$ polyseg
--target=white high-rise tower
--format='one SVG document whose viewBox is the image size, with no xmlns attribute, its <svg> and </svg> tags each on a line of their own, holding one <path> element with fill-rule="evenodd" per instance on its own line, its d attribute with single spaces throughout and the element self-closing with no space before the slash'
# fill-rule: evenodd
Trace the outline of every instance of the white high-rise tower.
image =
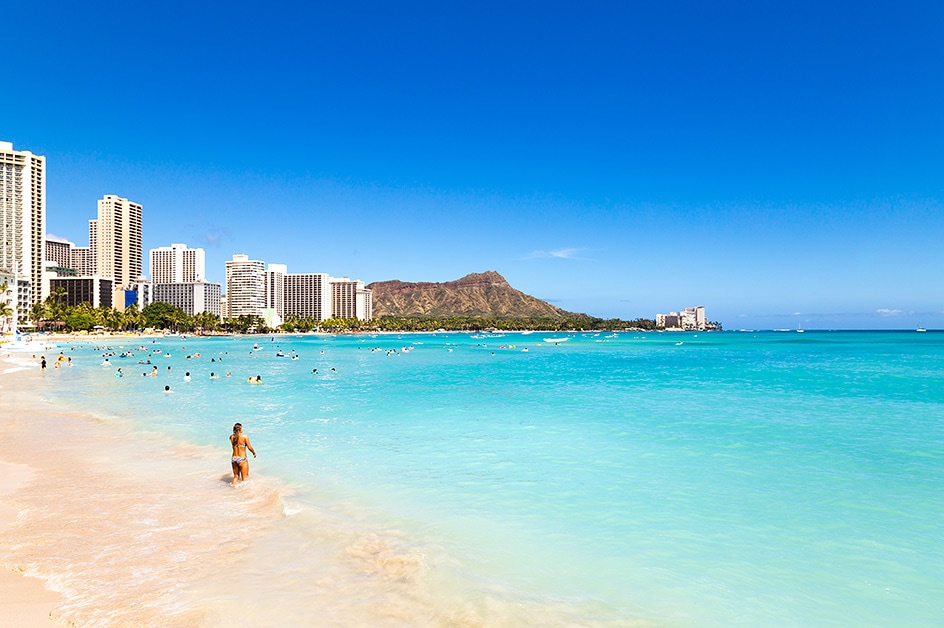
<svg viewBox="0 0 944 628">
<path fill-rule="evenodd" d="M 173 244 L 169 247 L 161 247 L 150 250 L 150 270 L 152 283 L 193 283 L 205 280 L 205 251 L 201 248 L 189 248 L 184 244 Z"/>
<path fill-rule="evenodd" d="M 227 312 L 223 315 L 233 318 L 244 315 L 262 316 L 266 301 L 265 276 L 266 270 L 264 261 L 250 260 L 247 255 L 234 255 L 232 260 L 225 262 L 226 272 L 226 282 Z"/>
<path fill-rule="evenodd" d="M 93 244 L 96 261 L 97 274 L 107 279 L 113 279 L 116 291 L 129 287 L 138 280 L 142 273 L 142 206 L 127 199 L 112 195 L 107 195 L 98 202 L 98 218 L 94 226 L 90 224 L 90 239 L 93 232 L 97 234 L 97 242 Z M 123 303 L 123 298 L 115 301 Z"/>
<path fill-rule="evenodd" d="M 44 296 L 41 291 L 45 255 L 46 199 L 45 158 L 27 151 L 15 151 L 12 142 L 0 142 L 0 273 L 5 277 L 15 277 L 17 285 L 8 287 L 18 294 L 15 302 L 17 318 L 23 318 L 30 305 L 42 300 Z"/>
</svg>

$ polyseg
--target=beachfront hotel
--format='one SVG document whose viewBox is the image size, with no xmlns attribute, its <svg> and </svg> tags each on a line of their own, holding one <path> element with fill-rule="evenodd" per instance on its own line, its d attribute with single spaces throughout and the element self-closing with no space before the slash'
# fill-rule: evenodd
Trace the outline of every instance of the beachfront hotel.
<svg viewBox="0 0 944 628">
<path fill-rule="evenodd" d="M 247 255 L 234 255 L 232 260 L 226 262 L 226 294 L 220 298 L 226 305 L 221 307 L 224 316 L 231 318 L 243 315 L 251 315 L 263 318 L 268 326 L 275 327 L 291 317 L 306 318 L 322 321 L 332 318 L 353 318 L 369 321 L 372 317 L 372 293 L 365 286 L 363 281 L 345 278 L 334 278 L 322 273 L 289 274 L 284 264 L 269 264 L 267 269 L 264 261 L 250 260 Z"/>
<path fill-rule="evenodd" d="M 331 287 L 329 275 L 322 273 L 310 273 L 306 274 L 286 274 L 284 288 L 284 314 L 286 318 L 290 317 L 309 318 L 319 321 L 324 321 L 331 317 Z"/>
<path fill-rule="evenodd" d="M 269 264 L 265 276 L 265 305 L 263 317 L 269 327 L 276 327 L 284 322 L 284 298 L 285 280 L 287 273 L 287 266 L 283 264 Z"/>
<path fill-rule="evenodd" d="M 153 300 L 170 304 L 191 316 L 205 312 L 211 313 L 218 317 L 222 315 L 220 307 L 220 298 L 221 288 L 220 284 L 202 281 L 192 282 L 156 283 L 152 284 Z"/>
<path fill-rule="evenodd" d="M 74 268 L 73 263 L 73 255 L 74 243 L 68 240 L 49 235 L 45 238 L 45 261 L 50 262 L 55 262 L 59 268 Z"/>
<path fill-rule="evenodd" d="M 209 312 L 219 317 L 225 313 L 220 310 L 221 285 L 217 283 L 207 282 L 205 278 L 205 251 L 201 248 L 189 248 L 184 244 L 172 244 L 168 247 L 160 247 L 149 251 L 151 282 L 153 300 L 170 304 L 191 316 L 205 312 Z"/>
<path fill-rule="evenodd" d="M 246 315 L 262 317 L 266 302 L 265 281 L 266 269 L 264 261 L 250 260 L 248 255 L 238 254 L 233 256 L 232 260 L 225 262 L 225 272 L 227 303 L 227 312 L 223 313 L 228 319 Z"/>
<path fill-rule="evenodd" d="M 656 326 L 667 329 L 673 330 L 702 331 L 706 330 L 708 326 L 704 306 L 695 306 L 693 307 L 685 308 L 680 312 L 671 312 L 667 314 L 656 314 Z"/>
<path fill-rule="evenodd" d="M 14 310 L 14 327 L 18 318 L 25 318 L 31 305 L 44 299 L 41 286 L 45 253 L 46 209 L 46 178 L 45 157 L 36 155 L 29 151 L 15 151 L 12 142 L 0 141 L 0 282 L 6 282 L 9 288 L 15 295 L 10 304 Z"/>
<path fill-rule="evenodd" d="M 171 247 L 160 247 L 149 251 L 151 281 L 156 284 L 187 283 L 195 283 L 205 280 L 205 251 L 201 248 L 189 248 L 184 244 L 171 244 Z"/>
<path fill-rule="evenodd" d="M 372 316 L 372 295 L 371 290 L 365 288 L 364 282 L 359 280 L 354 281 L 346 278 L 330 278 L 331 294 L 331 310 L 333 318 L 356 318 L 362 320 L 370 320 Z"/>
</svg>

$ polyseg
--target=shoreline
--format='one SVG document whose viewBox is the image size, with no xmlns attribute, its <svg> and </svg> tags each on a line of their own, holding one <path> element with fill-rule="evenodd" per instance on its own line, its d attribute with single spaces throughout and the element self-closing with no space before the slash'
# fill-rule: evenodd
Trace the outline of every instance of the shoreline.
<svg viewBox="0 0 944 628">
<path fill-rule="evenodd" d="M 5 477 L 0 486 L 0 610 L 18 626 L 75 625 L 217 625 L 235 619 L 226 609 L 204 608 L 180 591 L 234 562 L 240 553 L 233 540 L 248 544 L 281 516 L 278 491 L 263 481 L 241 488 L 245 504 L 232 505 L 226 469 L 216 464 L 217 452 L 176 442 L 158 435 L 135 433 L 119 420 L 104 420 L 84 412 L 57 408 L 47 403 L 31 385 L 33 377 L 32 358 L 25 356 L 3 357 L 6 367 L 0 376 L 0 438 L 7 458 L 0 468 Z M 180 500 L 174 498 L 183 486 L 204 498 L 203 504 L 219 519 L 224 510 L 249 521 L 248 530 L 234 534 L 232 539 L 219 540 L 210 516 L 197 521 L 175 518 Z M 158 480 L 174 471 L 179 470 L 178 485 Z M 176 555 L 194 556 L 193 564 L 179 564 Z M 152 460 L 153 470 L 140 465 L 138 456 Z"/>
<path fill-rule="evenodd" d="M 30 576 L 24 571 L 4 565 L 0 573 L 0 607 L 4 620 L 20 627 L 47 626 L 55 623 L 55 608 L 65 601 L 64 596 L 47 588 L 45 579 Z M 5 462 L 0 462 L 0 535 L 4 534 L 15 522 L 20 513 L 19 509 L 9 504 L 12 495 L 31 479 L 36 470 L 24 465 Z"/>
<path fill-rule="evenodd" d="M 482 589 L 476 576 L 454 571 L 456 564 L 438 539 L 356 503 L 265 473 L 265 459 L 247 483 L 230 488 L 229 448 L 191 443 L 141 426 L 121 412 L 99 415 L 78 403 L 59 405 L 43 392 L 52 382 L 28 353 L 4 355 L 0 364 L 0 437 L 9 461 L 32 469 L 31 480 L 0 500 L 20 514 L 11 528 L 0 528 L 0 565 L 22 587 L 45 582 L 47 596 L 39 614 L 56 625 L 220 625 L 234 621 L 256 625 L 271 625 L 274 611 L 280 623 L 303 626 L 344 625 L 401 626 L 414 625 L 565 625 L 560 619 L 580 611 L 558 601 L 517 595 L 501 587 Z M 647 625 L 651 622 L 601 620 L 596 625 Z M 17 577 L 18 570 L 36 578 Z"/>
</svg>

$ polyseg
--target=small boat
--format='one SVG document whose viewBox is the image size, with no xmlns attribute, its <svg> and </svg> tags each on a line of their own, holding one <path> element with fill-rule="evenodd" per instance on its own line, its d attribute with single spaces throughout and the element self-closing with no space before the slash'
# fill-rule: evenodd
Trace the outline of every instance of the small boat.
<svg viewBox="0 0 944 628">
<path fill-rule="evenodd" d="M 564 342 L 565 342 L 570 339 L 566 337 L 558 338 L 550 337 L 552 338 L 545 338 L 542 340 L 546 343 L 550 343 L 557 344 Z"/>
<path fill-rule="evenodd" d="M 917 328 L 916 327 L 916 332 L 920 332 L 922 333 L 928 331 L 919 324 Z"/>
</svg>

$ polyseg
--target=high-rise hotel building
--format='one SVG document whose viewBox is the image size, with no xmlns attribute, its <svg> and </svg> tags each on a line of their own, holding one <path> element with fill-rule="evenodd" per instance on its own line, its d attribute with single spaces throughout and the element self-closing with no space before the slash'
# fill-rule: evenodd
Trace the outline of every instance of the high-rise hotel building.
<svg viewBox="0 0 944 628">
<path fill-rule="evenodd" d="M 346 278 L 330 278 L 331 294 L 331 313 L 333 318 L 354 318 L 362 320 L 372 320 L 372 291 L 366 288 L 363 281 L 357 280 L 353 281 Z"/>
<path fill-rule="evenodd" d="M 44 298 L 41 287 L 44 268 L 45 251 L 44 246 L 46 223 L 46 179 L 45 158 L 27 151 L 15 151 L 11 142 L 0 141 L 0 274 L 7 279 L 8 287 L 17 294 L 14 300 L 15 318 L 24 319 L 30 306 Z"/>
<path fill-rule="evenodd" d="M 307 274 L 286 274 L 284 284 L 284 317 L 311 318 L 318 321 L 323 321 L 331 317 L 331 287 L 328 275 L 323 273 L 309 273 Z"/>
<path fill-rule="evenodd" d="M 189 248 L 184 244 L 171 244 L 171 247 L 161 247 L 150 250 L 150 271 L 152 283 L 193 283 L 205 280 L 205 251 L 201 248 Z"/>
<path fill-rule="evenodd" d="M 271 327 L 276 327 L 284 322 L 284 294 L 285 280 L 287 273 L 287 266 L 283 264 L 269 264 L 266 272 L 265 281 L 265 311 L 263 316 L 266 320 L 267 325 Z"/>
<path fill-rule="evenodd" d="M 233 318 L 244 315 L 249 315 L 262 317 L 266 304 L 266 268 L 264 262 L 256 260 L 249 260 L 248 255 L 234 255 L 232 260 L 226 262 L 226 282 L 227 312 L 223 314 L 229 318 Z"/>
<path fill-rule="evenodd" d="M 98 218 L 94 225 L 90 224 L 90 240 L 95 237 L 95 242 L 90 242 L 90 247 L 95 253 L 97 274 L 105 278 L 113 280 L 116 292 L 126 288 L 137 282 L 142 273 L 142 206 L 127 199 L 112 195 L 106 195 L 98 203 Z M 123 294 L 121 299 L 115 299 L 116 303 L 124 303 Z"/>
</svg>

